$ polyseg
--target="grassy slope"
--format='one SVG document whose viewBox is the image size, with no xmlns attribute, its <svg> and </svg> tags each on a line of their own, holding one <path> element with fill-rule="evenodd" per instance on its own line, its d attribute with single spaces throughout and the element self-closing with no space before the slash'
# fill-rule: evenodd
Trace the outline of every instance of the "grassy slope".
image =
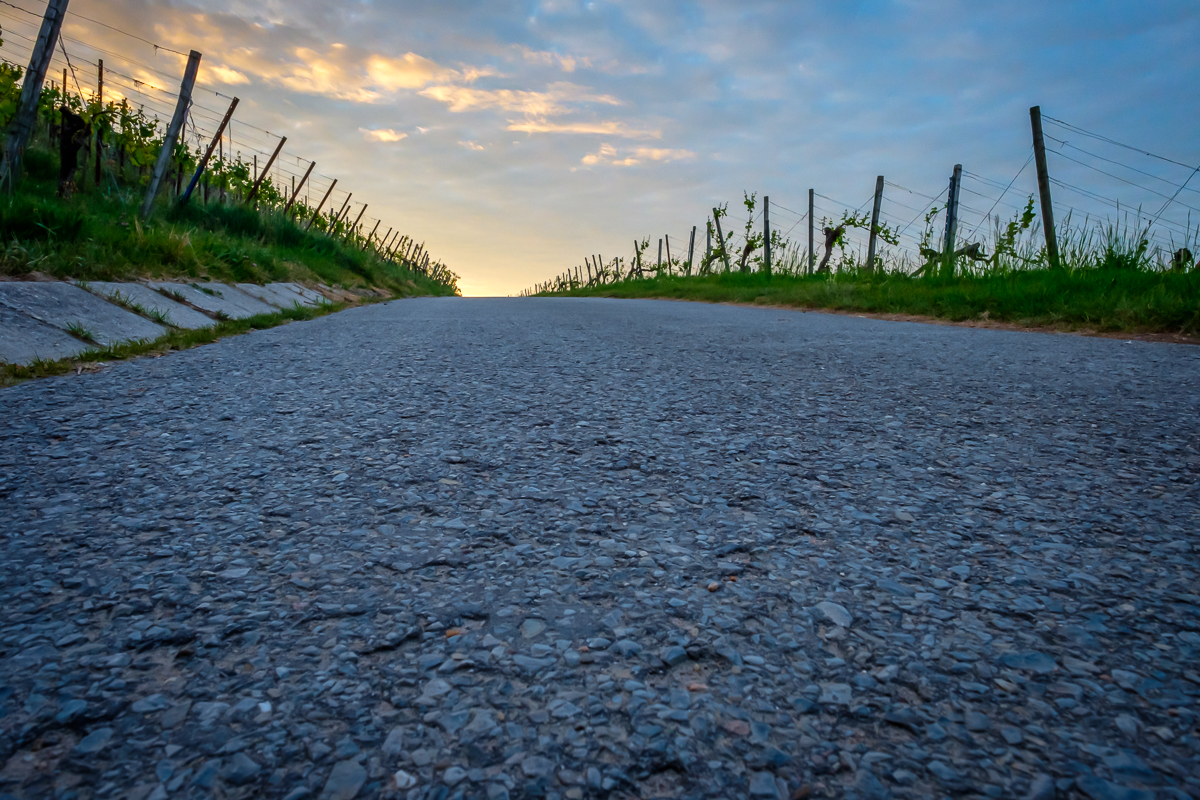
<svg viewBox="0 0 1200 800">
<path fill-rule="evenodd" d="M 35 271 L 75 280 L 117 280 L 147 277 L 263 283 L 285 280 L 382 288 L 396 295 L 453 295 L 454 289 L 317 232 L 309 232 L 278 211 L 258 211 L 242 206 L 199 203 L 197 191 L 190 206 L 181 208 L 163 196 L 148 222 L 136 216 L 142 195 L 135 179 L 121 188 L 110 175 L 98 189 L 86 177 L 84 189 L 67 202 L 55 197 L 58 155 L 35 146 L 26 155 L 26 175 L 12 198 L 0 198 L 0 275 L 17 276 Z"/>
<path fill-rule="evenodd" d="M 628 298 L 669 298 L 716 302 L 738 302 L 927 316 L 957 321 L 980 319 L 1074 330 L 1200 334 L 1200 273 L 1165 273 L 1124 269 L 1048 270 L 1013 271 L 1009 274 L 954 278 L 912 278 L 905 275 L 850 275 L 798 277 L 732 273 L 705 276 L 649 278 L 572 291 L 568 295 Z"/>
</svg>

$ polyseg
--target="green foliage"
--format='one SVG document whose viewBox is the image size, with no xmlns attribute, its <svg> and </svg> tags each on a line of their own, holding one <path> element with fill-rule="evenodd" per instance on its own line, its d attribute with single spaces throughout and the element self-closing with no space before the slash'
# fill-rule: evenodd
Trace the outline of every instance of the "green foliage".
<svg viewBox="0 0 1200 800">
<path fill-rule="evenodd" d="M 79 321 L 68 323 L 67 328 L 68 333 L 85 342 L 94 343 L 94 335 L 90 330 L 83 326 Z"/>
<path fill-rule="evenodd" d="M 252 167 L 238 156 L 213 157 L 202 179 L 212 198 L 228 201 L 205 203 L 199 187 L 187 205 L 180 205 L 165 187 L 148 222 L 138 218 L 138 205 L 162 146 L 166 125 L 125 101 L 102 103 L 57 87 L 43 89 L 38 102 L 38 122 L 23 159 L 25 174 L 14 196 L 0 198 L 0 275 L 18 275 L 38 269 L 60 277 L 112 280 L 140 277 L 170 277 L 261 282 L 292 279 L 350 286 L 369 285 L 401 294 L 457 294 L 457 276 L 441 264 L 432 264 L 428 274 L 382 257 L 330 208 L 317 217 L 311 231 L 297 225 L 296 218 L 312 214 L 301 202 L 284 214 L 285 188 L 264 179 L 251 206 L 243 202 L 253 183 Z M 71 200 L 57 198 L 59 164 L 57 134 L 61 127 L 63 105 L 82 117 L 103 144 L 102 180 L 95 186 L 93 148 L 85 147 Z M 0 123 L 7 124 L 14 117 L 20 94 L 21 69 L 0 62 Z M 188 181 L 202 154 L 179 141 L 170 160 L 165 185 Z"/>
<path fill-rule="evenodd" d="M 52 199 L 48 199 L 19 195 L 9 203 L 0 202 L 0 238 L 4 241 L 44 242 L 51 241 L 60 243 L 73 242 L 79 239 L 84 228 L 85 219 L 80 210 Z"/>
<path fill-rule="evenodd" d="M 0 125 L 7 127 L 16 115 L 20 93 L 20 87 L 18 83 L 23 73 L 22 68 L 0 61 Z"/>
<path fill-rule="evenodd" d="M 28 151 L 23 161 L 24 170 L 32 179 L 45 181 L 57 179 L 59 171 L 60 161 L 56 154 L 46 150 L 37 149 Z"/>
<path fill-rule="evenodd" d="M 573 296 L 656 297 L 717 302 L 737 302 L 876 313 L 918 315 L 958 321 L 987 320 L 1071 330 L 1174 333 L 1200 336 L 1200 272 L 1176 273 L 1118 267 L 1081 267 L 1059 270 L 1044 268 L 1002 271 L 946 278 L 938 276 L 922 278 L 900 273 L 855 271 L 827 276 L 770 276 L 764 273 L 732 273 L 703 276 L 662 276 L 573 291 Z"/>
</svg>

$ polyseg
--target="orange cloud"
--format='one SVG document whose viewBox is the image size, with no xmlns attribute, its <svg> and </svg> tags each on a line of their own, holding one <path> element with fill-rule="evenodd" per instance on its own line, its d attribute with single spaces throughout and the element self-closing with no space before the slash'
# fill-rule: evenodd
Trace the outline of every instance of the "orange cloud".
<svg viewBox="0 0 1200 800">
<path fill-rule="evenodd" d="M 373 130 L 359 127 L 359 131 L 363 133 L 365 137 L 368 141 L 388 142 L 398 142 L 408 137 L 408 133 L 400 132 L 391 129 L 377 129 Z"/>
<path fill-rule="evenodd" d="M 510 120 L 506 130 L 530 133 L 567 133 L 612 135 L 627 138 L 642 138 L 659 139 L 662 135 L 661 130 L 639 129 L 633 128 L 619 121 L 579 122 L 556 123 L 543 120 L 534 120 L 518 121 Z"/>
<path fill-rule="evenodd" d="M 634 166 L 646 160 L 665 162 L 694 159 L 697 155 L 692 151 L 680 149 L 638 147 L 620 158 L 616 148 L 608 144 L 602 144 L 597 152 L 588 154 L 581 159 L 581 163 L 589 166 L 604 163 L 613 166 Z"/>
<path fill-rule="evenodd" d="M 622 105 L 621 101 L 613 96 L 591 94 L 586 88 L 566 82 L 549 84 L 545 92 L 506 89 L 492 90 L 455 85 L 443 85 L 431 86 L 419 92 L 420 95 L 446 104 L 451 112 L 461 112 L 486 109 L 498 109 L 525 114 L 532 117 L 543 117 L 563 115 L 571 112 L 570 104 L 594 103 L 612 105 Z"/>
</svg>

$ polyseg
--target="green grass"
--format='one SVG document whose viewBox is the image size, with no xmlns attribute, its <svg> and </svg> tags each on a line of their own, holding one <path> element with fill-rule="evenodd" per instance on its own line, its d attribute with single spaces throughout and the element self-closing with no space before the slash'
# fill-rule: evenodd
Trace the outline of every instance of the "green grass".
<svg viewBox="0 0 1200 800">
<path fill-rule="evenodd" d="M 56 197 L 58 157 L 37 140 L 25 157 L 26 172 L 12 197 L 0 197 L 0 275 L 16 276 L 38 272 L 65 279 L 115 281 L 142 278 L 176 278 L 192 284 L 210 281 L 263 283 L 287 281 L 382 289 L 395 296 L 455 294 L 456 288 L 390 262 L 339 237 L 304 229 L 304 225 L 276 208 L 257 209 L 239 204 L 202 203 L 196 194 L 187 206 L 179 206 L 166 188 L 148 221 L 137 216 L 143 193 L 135 174 L 121 176 L 110 173 L 98 188 L 85 176 L 85 188 L 66 200 Z"/>
<path fill-rule="evenodd" d="M 1053 270 L 1033 269 L 964 276 L 914 278 L 902 273 L 868 273 L 849 271 L 828 276 L 802 276 L 730 273 L 687 277 L 677 276 L 627 280 L 603 286 L 548 294 L 626 298 L 667 298 L 698 301 L 767 304 L 806 308 L 926 316 L 954 321 L 987 320 L 1037 327 L 1104 332 L 1200 334 L 1200 272 L 1178 273 L 1102 266 L 1094 268 Z"/>
<path fill-rule="evenodd" d="M 26 380 L 81 371 L 88 365 L 118 361 L 145 355 L 161 355 L 174 350 L 183 350 L 254 330 L 261 330 L 296 321 L 309 320 L 342 310 L 348 306 L 342 303 L 332 303 L 312 308 L 296 306 L 273 313 L 257 315 L 243 319 L 222 321 L 211 327 L 195 330 L 173 330 L 155 340 L 142 340 L 125 342 L 105 348 L 90 349 L 76 356 L 52 361 L 37 359 L 29 365 L 13 365 L 0 363 L 0 386 L 8 386 Z M 384 300 L 378 299 L 364 302 L 378 302 Z"/>
<path fill-rule="evenodd" d="M 83 341 L 91 343 L 95 343 L 94 334 L 81 323 L 77 321 L 67 324 L 66 330 L 71 335 Z"/>
</svg>

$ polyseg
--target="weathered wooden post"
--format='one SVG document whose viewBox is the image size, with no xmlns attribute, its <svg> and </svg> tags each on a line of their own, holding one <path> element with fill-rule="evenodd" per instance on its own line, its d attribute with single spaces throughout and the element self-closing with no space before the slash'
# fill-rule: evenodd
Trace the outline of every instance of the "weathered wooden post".
<svg viewBox="0 0 1200 800">
<path fill-rule="evenodd" d="M 692 227 L 689 242 L 687 268 L 687 275 L 690 276 L 692 271 L 695 241 L 697 228 L 694 224 Z"/>
<path fill-rule="evenodd" d="M 713 217 L 716 227 L 718 247 L 722 254 L 725 267 L 725 273 L 731 271 L 731 266 L 728 252 L 727 251 L 720 223 L 719 209 L 713 208 Z"/>
<path fill-rule="evenodd" d="M 672 273 L 672 268 L 673 266 L 669 242 L 669 235 L 665 235 L 666 248 L 667 262 L 667 273 L 669 277 Z"/>
<path fill-rule="evenodd" d="M 663 240 L 661 237 L 658 241 L 658 253 L 656 269 L 656 273 L 660 276 L 662 268 L 663 244 Z"/>
<path fill-rule="evenodd" d="M 184 121 L 191 99 L 191 95 L 202 56 L 197 50 L 190 51 L 175 110 L 165 136 L 162 148 L 152 174 L 141 209 L 141 216 L 145 217 L 149 215 L 155 198 L 174 152 L 174 148 Z"/>
<path fill-rule="evenodd" d="M 49 0 L 25 74 L 15 116 L 10 127 L 4 155 L 3 169 L 0 182 L 6 182 L 10 191 L 18 179 L 25 148 L 36 124 L 38 106 L 47 71 L 54 53 L 68 5 L 69 0 Z M 66 70 L 64 70 L 63 94 L 65 105 L 66 89 Z"/>
<path fill-rule="evenodd" d="M 959 189 L 962 171 L 962 165 L 956 163 L 948 189 L 947 213 L 943 257 L 943 276 L 952 277 L 955 271 L 955 257 L 954 253 L 957 224 L 957 214 L 959 202 Z"/>
<path fill-rule="evenodd" d="M 771 272 L 771 248 L 770 235 L 769 212 L 769 196 L 764 195 L 764 209 L 763 224 L 764 246 L 764 261 L 763 263 L 764 271 L 768 276 Z"/>
<path fill-rule="evenodd" d="M 99 124 L 104 108 L 104 64 L 103 59 L 98 59 L 97 93 L 98 113 L 93 122 L 95 158 L 94 171 L 95 185 L 100 188 L 102 180 L 102 138 Z"/>
<path fill-rule="evenodd" d="M 343 215 L 347 212 L 353 193 L 349 192 L 347 197 L 342 207 L 330 223 L 330 228 L 329 232 L 332 236 L 335 230 L 337 225 L 341 223 Z"/>
<path fill-rule="evenodd" d="M 809 256 L 808 261 L 807 274 L 811 276 L 814 272 L 815 260 L 814 237 L 814 198 L 815 190 L 810 187 L 808 195 L 808 250 Z"/>
<path fill-rule="evenodd" d="M 877 179 L 875 190 L 869 240 L 868 255 L 866 267 L 867 271 L 873 272 L 875 268 L 875 258 L 879 225 L 879 219 L 885 179 L 881 174 Z"/>
<path fill-rule="evenodd" d="M 702 266 L 702 273 L 710 269 L 710 261 L 712 253 L 712 235 L 713 227 L 711 221 L 706 220 L 706 243 L 704 260 Z"/>
<path fill-rule="evenodd" d="M 346 239 L 349 241 L 352 239 L 360 221 L 368 206 L 368 204 L 364 204 L 361 209 L 354 223 L 349 227 Z"/>
<path fill-rule="evenodd" d="M 265 166 L 254 183 L 247 197 L 245 202 L 249 203 L 253 201 L 256 196 L 261 185 L 268 175 L 270 170 L 287 140 L 287 137 L 282 137 L 276 147 Z"/>
<path fill-rule="evenodd" d="M 204 155 L 197 167 L 196 171 L 180 199 L 181 204 L 187 204 L 198 181 L 204 172 L 218 143 L 222 141 L 223 134 L 238 104 L 239 100 L 235 97 L 232 101 Z"/>
<path fill-rule="evenodd" d="M 306 231 L 311 229 L 311 228 L 329 197 L 332 193 L 337 183 L 337 179 L 333 179 L 327 191 L 313 212 L 305 228 Z"/>
<path fill-rule="evenodd" d="M 1044 233 L 1048 259 L 1051 269 L 1058 269 L 1061 265 L 1054 224 L 1050 182 L 1046 157 L 1040 106 L 1033 106 L 1030 110 L 1036 168 Z"/>
<path fill-rule="evenodd" d="M 315 161 L 311 161 L 300 182 L 296 187 L 295 190 L 285 206 L 284 210 L 285 214 L 288 212 L 297 199 L 299 193 L 304 187 L 310 175 L 315 167 Z"/>
</svg>

